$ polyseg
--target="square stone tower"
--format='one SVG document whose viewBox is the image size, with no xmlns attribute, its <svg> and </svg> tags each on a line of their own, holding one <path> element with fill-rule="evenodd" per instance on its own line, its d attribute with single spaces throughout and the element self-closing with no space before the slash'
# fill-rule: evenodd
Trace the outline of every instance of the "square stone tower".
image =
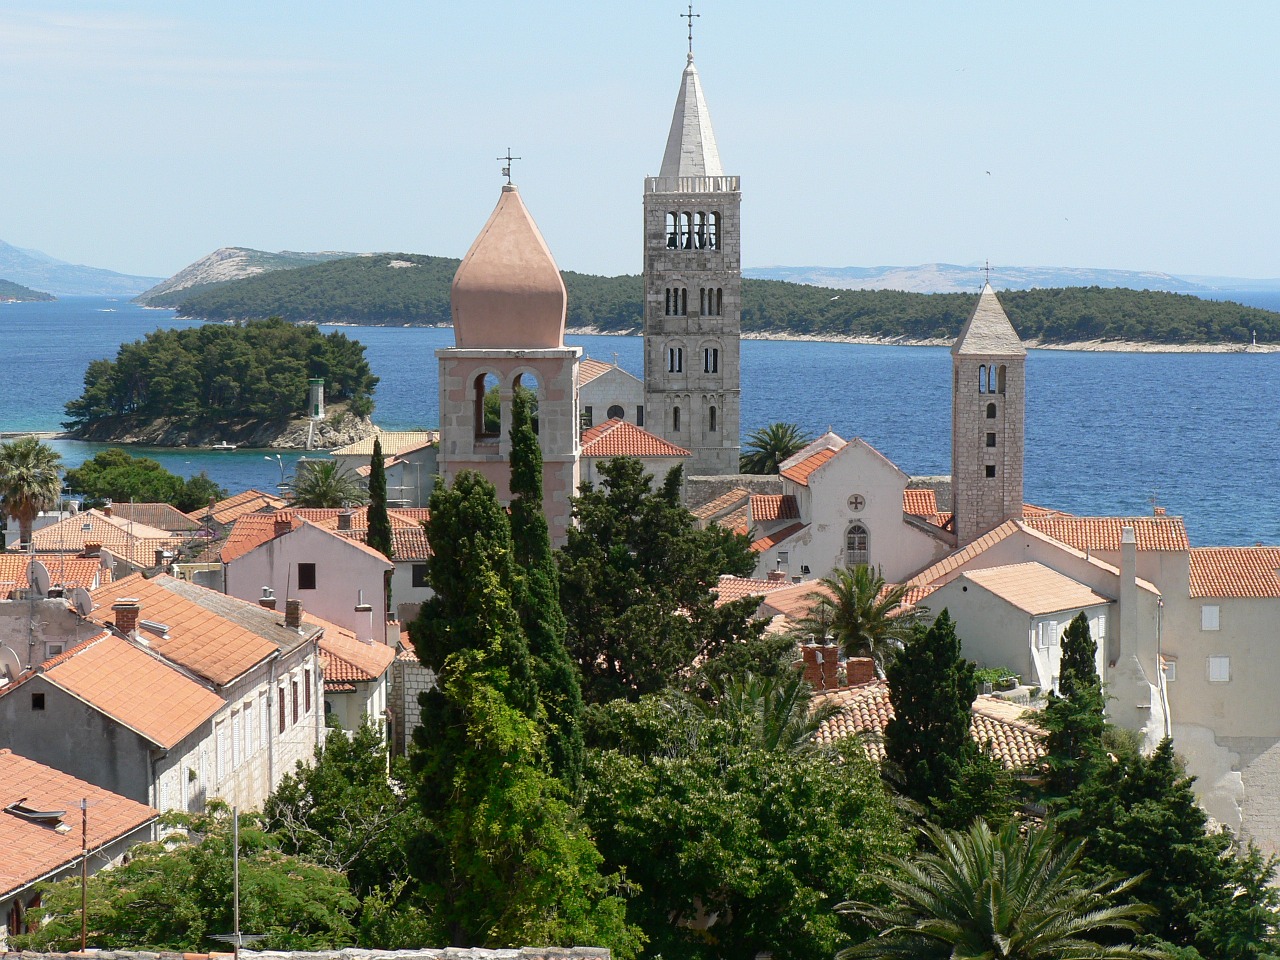
<svg viewBox="0 0 1280 960">
<path fill-rule="evenodd" d="M 659 177 L 646 178 L 644 197 L 644 344 L 645 428 L 692 452 L 690 475 L 733 474 L 739 470 L 741 269 L 739 178 L 724 175 L 699 78 L 690 52 L 681 85 Z"/>
<path fill-rule="evenodd" d="M 1026 352 L 990 285 L 985 284 L 974 311 L 952 348 L 953 376 L 952 468 L 954 528 L 959 546 L 967 544 L 1007 520 L 1022 517 L 1025 431 L 1025 372 Z"/>
</svg>

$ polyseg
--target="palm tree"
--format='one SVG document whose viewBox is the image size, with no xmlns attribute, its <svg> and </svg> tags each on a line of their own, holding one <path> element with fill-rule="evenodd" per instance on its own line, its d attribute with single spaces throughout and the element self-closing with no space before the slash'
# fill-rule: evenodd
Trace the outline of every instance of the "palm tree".
<svg viewBox="0 0 1280 960">
<path fill-rule="evenodd" d="M 34 437 L 25 437 L 0 444 L 0 496 L 3 500 L 4 513 L 18 521 L 22 546 L 31 542 L 33 521 L 41 510 L 57 504 L 61 491 L 61 456 L 51 448 Z"/>
<path fill-rule="evenodd" d="M 800 674 L 794 672 L 780 677 L 760 676 L 748 673 L 711 684 L 711 701 L 690 698 L 706 715 L 729 721 L 739 726 L 753 744 L 765 750 L 799 753 L 818 749 L 814 738 L 822 724 L 839 712 L 838 706 L 826 702 L 814 708 L 811 687 Z"/>
<path fill-rule="evenodd" d="M 362 504 L 368 501 L 367 490 L 355 475 L 336 461 L 304 461 L 299 464 L 290 482 L 291 500 L 292 504 L 299 507 L 330 508 Z"/>
<path fill-rule="evenodd" d="M 759 429 L 748 436 L 745 446 L 746 452 L 740 456 L 740 469 L 742 473 L 755 474 L 777 474 L 781 463 L 808 445 L 813 440 L 794 423 L 778 422 Z"/>
<path fill-rule="evenodd" d="M 1136 878 L 1089 883 L 1078 870 L 1084 841 L 1073 841 L 1058 848 L 1053 828 L 1026 827 L 1025 836 L 1015 820 L 996 833 L 979 819 L 966 831 L 947 831 L 932 825 L 924 831 L 933 850 L 914 858 L 888 858 L 891 874 L 883 879 L 895 902 L 886 908 L 863 903 L 840 903 L 836 911 L 856 916 L 878 930 L 877 937 L 837 953 L 837 960 L 886 957 L 927 960 L 963 957 L 987 960 L 1106 960 L 1163 956 L 1161 952 L 1125 945 L 1102 945 L 1093 938 L 1102 932 L 1139 931 L 1139 918 L 1155 912 L 1148 906 L 1131 903 L 1111 904 L 1136 884 Z"/>
<path fill-rule="evenodd" d="M 905 585 L 887 585 L 882 575 L 867 564 L 851 568 L 838 568 L 829 576 L 819 581 L 820 588 L 806 597 L 814 602 L 809 614 L 800 621 L 796 633 L 834 638 L 847 657 L 872 657 L 881 675 L 924 612 L 918 608 L 907 608 L 903 601 L 909 588 Z"/>
</svg>

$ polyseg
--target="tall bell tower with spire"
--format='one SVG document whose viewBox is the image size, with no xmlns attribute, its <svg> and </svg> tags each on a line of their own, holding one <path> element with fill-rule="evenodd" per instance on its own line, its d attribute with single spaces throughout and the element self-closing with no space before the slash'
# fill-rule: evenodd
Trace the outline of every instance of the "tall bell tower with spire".
<svg viewBox="0 0 1280 960">
<path fill-rule="evenodd" d="M 734 474 L 739 470 L 741 266 L 739 177 L 724 174 L 692 49 L 692 12 L 689 8 L 690 45 L 659 175 L 644 180 L 644 344 L 645 428 L 693 452 L 687 472 L 693 475 Z"/>
</svg>

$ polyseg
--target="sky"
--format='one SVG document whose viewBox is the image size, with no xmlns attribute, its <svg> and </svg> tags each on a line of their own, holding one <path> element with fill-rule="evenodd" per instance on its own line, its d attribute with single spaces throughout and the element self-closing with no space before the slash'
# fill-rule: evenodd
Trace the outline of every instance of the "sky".
<svg viewBox="0 0 1280 960">
<path fill-rule="evenodd" d="M 515 181 L 562 269 L 610 275 L 640 271 L 642 179 L 658 171 L 687 49 L 683 4 L 661 0 L 463 0 L 331 0 L 132 0 L 6 0 L 0 7 L 1 240 L 70 261 L 141 275 L 167 276 L 218 247 L 407 252 L 462 257 L 496 203 L 502 181 L 498 156 L 512 148 Z M 1267 2 L 970 2 L 698 0 L 694 50 L 726 172 L 743 178 L 743 265 L 873 266 L 941 262 L 1152 270 L 1184 275 L 1280 277 L 1280 56 L 1280 5 Z"/>
</svg>

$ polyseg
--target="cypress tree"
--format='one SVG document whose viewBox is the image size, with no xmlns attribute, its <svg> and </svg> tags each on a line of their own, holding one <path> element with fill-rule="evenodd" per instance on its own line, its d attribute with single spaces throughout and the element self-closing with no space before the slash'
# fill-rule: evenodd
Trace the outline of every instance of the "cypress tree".
<svg viewBox="0 0 1280 960">
<path fill-rule="evenodd" d="M 1047 731 L 1046 744 L 1044 792 L 1058 816 L 1065 821 L 1079 815 L 1071 796 L 1087 779 L 1104 754 L 1102 739 L 1105 726 L 1103 691 L 1096 670 L 1097 646 L 1091 635 L 1085 614 L 1081 612 L 1069 624 L 1063 639 L 1059 672 L 1059 696 L 1052 696 L 1039 721 Z"/>
<path fill-rule="evenodd" d="M 510 515 L 515 564 L 520 572 L 519 616 L 534 659 L 534 672 L 547 716 L 546 744 L 552 771 L 573 793 L 580 787 L 584 757 L 582 725 L 583 701 L 577 665 L 570 657 L 565 646 L 566 622 L 560 604 L 558 571 L 553 557 L 543 505 L 542 480 L 543 462 L 538 439 L 532 428 L 531 394 L 518 388 L 512 401 Z"/>
<path fill-rule="evenodd" d="M 375 435 L 370 465 L 370 473 L 368 483 L 369 502 L 367 510 L 367 545 L 377 550 L 390 560 L 393 556 L 393 546 L 391 528 L 387 511 L 386 480 L 382 451 L 379 438 Z"/>
<path fill-rule="evenodd" d="M 918 628 L 886 671 L 890 698 L 896 715 L 885 728 L 884 741 L 886 757 L 903 793 L 932 812 L 952 799 L 952 786 L 966 766 L 978 759 L 978 750 L 970 734 L 971 708 L 977 692 L 974 665 L 960 655 L 961 644 L 946 608 L 927 629 Z"/>
</svg>

